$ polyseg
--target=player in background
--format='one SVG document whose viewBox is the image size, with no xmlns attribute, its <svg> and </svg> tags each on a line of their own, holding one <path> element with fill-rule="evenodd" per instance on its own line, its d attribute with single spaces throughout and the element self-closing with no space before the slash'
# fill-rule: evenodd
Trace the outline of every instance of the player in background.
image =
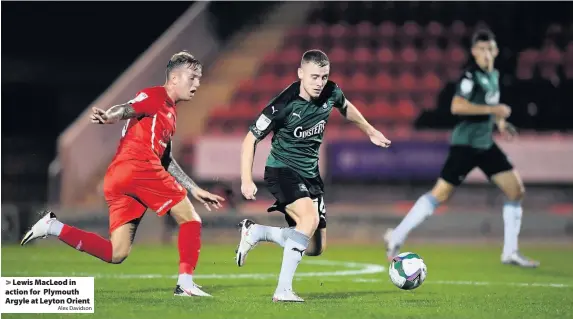
<svg viewBox="0 0 573 319">
<path fill-rule="evenodd" d="M 446 201 L 451 195 L 456 187 L 462 183 L 468 173 L 477 167 L 495 184 L 501 189 L 507 199 L 503 207 L 504 233 L 504 243 L 501 261 L 505 264 L 512 264 L 524 267 L 536 267 L 540 264 L 523 256 L 518 252 L 518 236 L 521 228 L 522 212 L 521 202 L 524 195 L 524 186 L 518 173 L 494 141 L 492 136 L 495 124 L 502 134 L 509 138 L 517 134 L 515 128 L 505 119 L 510 116 L 511 110 L 506 104 L 500 104 L 499 73 L 494 67 L 494 61 L 498 54 L 498 47 L 493 33 L 487 30 L 480 30 L 473 35 L 471 51 L 474 62 L 463 74 L 457 85 L 456 92 L 451 105 L 451 112 L 461 118 L 452 133 L 450 151 L 437 182 L 431 191 L 420 197 L 404 219 L 396 228 L 387 231 L 385 236 L 388 260 L 397 255 L 409 232 L 423 222 L 427 217 L 431 216 L 438 205 Z"/>
<path fill-rule="evenodd" d="M 334 107 L 349 120 L 355 123 L 370 139 L 373 144 L 387 148 L 391 143 L 385 136 L 369 124 L 355 106 L 347 100 L 339 87 L 333 82 L 328 80 L 331 65 L 326 54 L 318 50 L 311 50 L 303 54 L 298 72 L 299 81 L 295 82 L 274 98 L 263 110 L 256 121 L 251 125 L 242 145 L 241 162 L 241 190 L 246 199 L 254 201 L 257 190 L 252 177 L 252 168 L 256 144 L 273 131 L 272 147 L 266 163 L 264 178 L 267 187 L 276 199 L 275 204 L 268 210 L 284 212 L 289 228 L 274 227 L 256 224 L 250 220 L 244 220 L 239 224 L 241 228 L 241 239 L 237 250 L 236 261 L 239 266 L 243 266 L 248 252 L 260 241 L 274 242 L 284 248 L 282 265 L 278 284 L 272 301 L 281 301 L 304 302 L 293 292 L 292 283 L 294 274 L 303 254 L 316 257 L 322 253 L 326 245 L 326 212 L 323 198 L 324 188 L 323 182 L 319 174 L 318 157 L 326 124 Z"/>
<path fill-rule="evenodd" d="M 133 100 L 112 107 L 106 111 L 94 107 L 91 122 L 97 124 L 112 124 L 122 120 L 126 120 L 119 146 L 104 178 L 104 192 L 110 215 L 110 239 L 64 224 L 58 220 L 53 212 L 47 212 L 27 233 L 21 241 L 21 246 L 37 238 L 56 236 L 65 243 L 76 249 L 87 253 L 108 263 L 120 264 L 127 258 L 139 223 L 147 209 L 151 209 L 161 216 L 170 211 L 179 226 L 178 242 L 179 258 L 179 275 L 174 294 L 178 296 L 210 296 L 194 283 L 192 275 L 198 260 L 201 244 L 201 220 L 187 196 L 187 191 L 208 209 L 221 207 L 220 202 L 225 200 L 200 188 L 188 177 L 173 158 L 171 152 L 171 140 L 175 131 L 176 119 L 176 106 L 178 102 L 191 100 L 199 86 L 202 73 L 202 64 L 188 52 L 184 51 L 173 55 L 168 63 L 166 71 L 166 83 L 162 86 L 150 87 L 139 92 Z"/>
</svg>

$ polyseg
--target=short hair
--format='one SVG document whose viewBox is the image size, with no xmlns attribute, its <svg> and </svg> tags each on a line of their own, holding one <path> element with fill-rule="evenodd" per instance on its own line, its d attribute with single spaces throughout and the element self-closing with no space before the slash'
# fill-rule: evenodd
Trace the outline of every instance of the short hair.
<svg viewBox="0 0 573 319">
<path fill-rule="evenodd" d="M 319 67 L 323 67 L 329 64 L 329 60 L 327 56 L 323 51 L 314 49 L 316 50 L 310 50 L 305 52 L 302 57 L 301 61 L 301 65 L 305 63 L 309 63 L 311 62 L 319 66 Z"/>
<path fill-rule="evenodd" d="M 186 66 L 195 70 L 201 70 L 202 66 L 201 62 L 186 50 L 184 50 L 174 54 L 169 61 L 166 68 L 166 75 L 168 76 L 173 70 L 182 66 Z"/>
<path fill-rule="evenodd" d="M 480 29 L 475 32 L 472 37 L 471 43 L 472 47 L 478 42 L 486 41 L 496 41 L 495 36 L 491 30 L 485 29 Z"/>
</svg>

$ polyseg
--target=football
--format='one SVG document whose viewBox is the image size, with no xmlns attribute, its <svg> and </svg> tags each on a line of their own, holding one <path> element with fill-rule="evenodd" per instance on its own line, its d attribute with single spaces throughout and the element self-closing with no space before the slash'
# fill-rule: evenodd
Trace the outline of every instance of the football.
<svg viewBox="0 0 573 319">
<path fill-rule="evenodd" d="M 410 252 L 405 252 L 398 255 L 393 258 L 389 268 L 389 273 L 392 283 L 399 288 L 405 290 L 412 290 L 417 288 L 425 281 L 427 274 L 427 268 L 422 258 L 417 254 Z"/>
</svg>

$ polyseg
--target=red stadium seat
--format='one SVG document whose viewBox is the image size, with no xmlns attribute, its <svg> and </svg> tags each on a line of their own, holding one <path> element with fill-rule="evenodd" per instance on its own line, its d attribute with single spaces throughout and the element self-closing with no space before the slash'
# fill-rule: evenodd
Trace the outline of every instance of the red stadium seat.
<svg viewBox="0 0 573 319">
<path fill-rule="evenodd" d="M 331 62 L 333 63 L 335 67 L 338 65 L 342 65 L 348 62 L 349 58 L 349 55 L 347 51 L 343 48 L 339 46 L 333 48 L 327 53 Z"/>
<path fill-rule="evenodd" d="M 350 36 L 349 27 L 343 24 L 336 24 L 329 27 L 328 32 L 329 37 L 336 43 L 345 43 L 349 36 Z"/>
<path fill-rule="evenodd" d="M 457 45 L 451 45 L 446 51 L 446 59 L 451 66 L 454 66 L 460 68 L 467 60 L 467 54 L 466 52 L 461 46 Z"/>
<path fill-rule="evenodd" d="M 411 70 L 418 62 L 418 55 L 417 51 L 414 46 L 410 46 L 402 49 L 399 54 L 398 64 L 400 69 L 405 70 Z"/>
<path fill-rule="evenodd" d="M 413 120 L 416 116 L 418 112 L 417 108 L 416 107 L 411 100 L 403 99 L 397 102 L 397 114 L 399 118 L 400 119 L 404 121 L 409 121 Z"/>
<path fill-rule="evenodd" d="M 403 26 L 399 30 L 398 35 L 398 39 L 402 46 L 409 46 L 413 44 L 415 40 L 421 36 L 421 28 L 416 22 L 412 21 L 406 21 Z"/>
<path fill-rule="evenodd" d="M 303 53 L 303 51 L 297 48 L 292 48 L 282 51 L 280 54 L 280 61 L 285 65 L 295 65 L 299 64 Z"/>
<path fill-rule="evenodd" d="M 392 107 L 388 101 L 384 99 L 376 99 L 373 105 L 375 111 L 373 114 L 372 119 L 375 120 L 388 120 L 393 118 L 394 114 Z"/>
<path fill-rule="evenodd" d="M 271 73 L 258 77 L 256 81 L 257 85 L 257 87 L 256 92 L 264 95 L 273 94 L 274 91 L 276 91 L 276 83 L 278 79 L 274 74 Z"/>
<path fill-rule="evenodd" d="M 397 84 L 397 88 L 399 92 L 406 93 L 411 93 L 418 89 L 419 88 L 416 77 L 411 73 L 409 72 L 404 72 L 398 77 Z"/>
<path fill-rule="evenodd" d="M 441 80 L 437 75 L 437 74 L 432 72 L 428 72 L 423 75 L 420 80 L 420 85 L 419 85 L 421 89 L 424 93 L 433 93 L 433 94 L 437 93 L 441 89 L 443 84 Z"/>
<path fill-rule="evenodd" d="M 346 85 L 347 82 L 346 75 L 340 72 L 332 72 L 329 77 L 330 80 L 333 81 L 344 91 L 347 86 Z"/>
<path fill-rule="evenodd" d="M 395 59 L 394 53 L 391 49 L 387 48 L 380 48 L 376 53 L 376 60 L 382 70 L 388 72 L 390 69 L 391 65 L 393 65 L 396 58 Z"/>
<path fill-rule="evenodd" d="M 350 79 L 347 85 L 349 86 L 349 90 L 354 90 L 357 94 L 361 95 L 372 91 L 373 89 L 372 85 L 370 84 L 372 83 L 371 79 L 367 77 L 364 73 L 355 73 Z"/>
<path fill-rule="evenodd" d="M 368 48 L 362 47 L 357 47 L 352 53 L 352 58 L 360 68 L 361 70 L 365 70 L 372 65 L 374 61 L 374 57 L 372 52 Z"/>
<path fill-rule="evenodd" d="M 448 30 L 447 34 L 450 41 L 457 42 L 457 43 L 461 42 L 462 38 L 464 38 L 468 32 L 466 25 L 462 21 L 458 20 L 457 20 L 452 23 L 452 24 Z"/>
<path fill-rule="evenodd" d="M 376 31 L 373 25 L 370 21 L 362 21 L 356 25 L 355 30 L 356 37 L 362 39 L 368 39 L 375 37 L 375 31 Z"/>
<path fill-rule="evenodd" d="M 518 60 L 517 62 L 518 66 L 532 66 L 536 64 L 539 58 L 539 52 L 536 50 L 532 49 L 528 49 L 519 53 Z"/>
<path fill-rule="evenodd" d="M 436 108 L 437 99 L 437 95 L 432 93 L 428 93 L 423 95 L 422 95 L 421 99 L 417 102 L 420 108 L 424 110 L 431 110 Z"/>
<path fill-rule="evenodd" d="M 424 32 L 425 33 L 425 37 L 433 39 L 436 39 L 443 36 L 444 32 L 444 29 L 441 23 L 435 21 L 431 21 L 426 26 Z"/>
<path fill-rule="evenodd" d="M 393 79 L 390 75 L 389 73 L 379 73 L 375 76 L 374 81 L 374 86 L 376 90 L 384 92 L 391 92 L 395 90 L 396 89 L 394 83 Z"/>
<path fill-rule="evenodd" d="M 322 24 L 314 24 L 309 26 L 307 32 L 307 36 L 313 41 L 324 38 L 327 34 L 328 30 L 328 27 Z"/>
<path fill-rule="evenodd" d="M 396 26 L 393 22 L 389 21 L 384 21 L 378 28 L 378 38 L 380 42 L 381 45 L 386 47 L 391 46 L 392 46 L 392 41 L 395 37 L 397 30 Z"/>
<path fill-rule="evenodd" d="M 554 45 L 548 45 L 550 46 L 546 46 L 540 51 L 539 60 L 542 64 L 553 65 L 560 65 L 562 62 L 563 53 Z"/>
<path fill-rule="evenodd" d="M 444 56 L 442 51 L 436 46 L 430 46 L 421 52 L 420 57 L 420 69 L 424 71 L 433 71 L 438 69 L 444 60 Z"/>
</svg>

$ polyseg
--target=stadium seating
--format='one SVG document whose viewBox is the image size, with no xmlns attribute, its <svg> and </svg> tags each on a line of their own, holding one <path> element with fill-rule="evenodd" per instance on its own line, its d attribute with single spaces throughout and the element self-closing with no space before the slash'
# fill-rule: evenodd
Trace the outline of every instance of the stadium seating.
<svg viewBox="0 0 573 319">
<path fill-rule="evenodd" d="M 238 86 L 232 107 L 218 109 L 213 113 L 208 128 L 209 132 L 228 134 L 235 132 L 244 133 L 249 122 L 253 120 L 266 102 L 287 85 L 296 79 L 296 67 L 304 50 L 319 48 L 328 53 L 332 66 L 331 79 L 339 84 L 349 99 L 356 103 L 371 121 L 401 131 L 416 128 L 435 128 L 450 127 L 454 120 L 439 120 L 440 116 L 452 117 L 448 113 L 453 87 L 468 59 L 469 38 L 475 29 L 488 26 L 495 31 L 501 48 L 498 66 L 502 73 L 502 100 L 513 106 L 512 122 L 523 128 L 545 130 L 573 129 L 572 112 L 573 108 L 563 101 L 572 101 L 573 65 L 573 26 L 568 26 L 567 14 L 558 12 L 551 19 L 539 17 L 536 7 L 525 3 L 519 5 L 519 13 L 515 12 L 515 7 L 502 3 L 465 3 L 461 4 L 428 2 L 327 2 L 310 15 L 308 24 L 291 30 L 284 40 L 282 49 L 269 55 L 261 66 L 256 78 L 246 80 Z M 353 129 L 337 115 L 332 120 L 336 129 L 346 132 Z M 523 15 L 509 26 L 503 17 L 514 17 L 518 14 Z M 536 22 L 533 26 L 528 18 L 534 18 Z M 485 17 L 483 22 L 474 17 Z"/>
</svg>

